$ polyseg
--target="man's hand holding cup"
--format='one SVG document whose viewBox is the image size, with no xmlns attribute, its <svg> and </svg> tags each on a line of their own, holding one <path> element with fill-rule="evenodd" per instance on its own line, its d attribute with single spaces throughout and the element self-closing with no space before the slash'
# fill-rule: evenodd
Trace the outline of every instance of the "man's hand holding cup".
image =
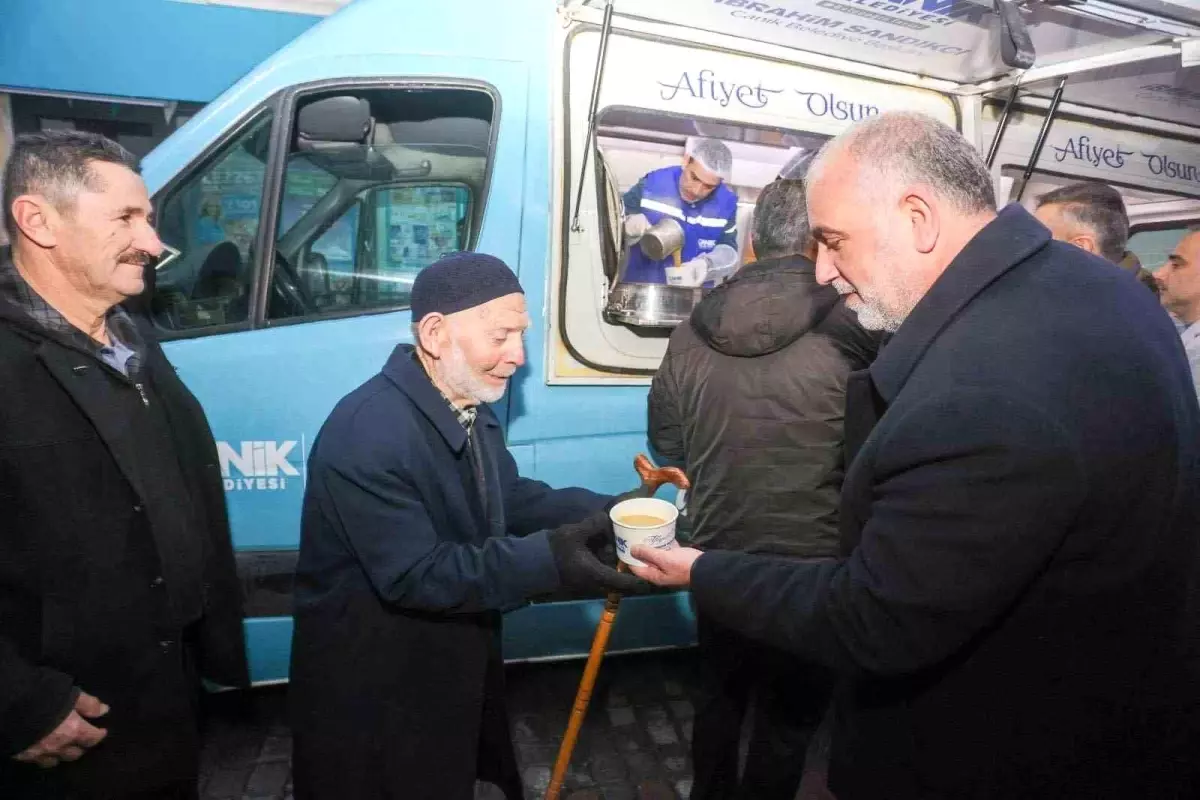
<svg viewBox="0 0 1200 800">
<path fill-rule="evenodd" d="M 636 576 L 658 586 L 684 588 L 690 586 L 692 569 L 696 561 L 703 555 L 702 551 L 692 548 L 673 547 L 669 549 L 661 549 L 642 544 L 635 544 L 630 550 L 630 555 L 644 566 L 631 565 L 630 569 Z"/>
</svg>

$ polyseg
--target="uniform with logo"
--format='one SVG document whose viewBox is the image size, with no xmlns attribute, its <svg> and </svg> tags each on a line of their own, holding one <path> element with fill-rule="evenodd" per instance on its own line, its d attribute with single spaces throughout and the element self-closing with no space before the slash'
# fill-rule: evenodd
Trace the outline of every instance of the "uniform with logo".
<svg viewBox="0 0 1200 800">
<path fill-rule="evenodd" d="M 695 203 L 688 203 L 680 197 L 679 186 L 683 167 L 678 165 L 649 172 L 622 197 L 626 214 L 644 214 L 652 226 L 667 216 L 675 219 L 683 226 L 684 242 L 680 256 L 681 262 L 686 262 L 710 252 L 722 243 L 737 250 L 736 225 L 737 195 L 723 183 L 707 196 Z M 657 262 L 648 258 L 636 244 L 631 249 L 624 278 L 627 282 L 650 283 L 665 283 L 665 267 L 674 266 L 674 256 Z M 708 280 L 702 285 L 712 287 L 713 280 Z"/>
</svg>

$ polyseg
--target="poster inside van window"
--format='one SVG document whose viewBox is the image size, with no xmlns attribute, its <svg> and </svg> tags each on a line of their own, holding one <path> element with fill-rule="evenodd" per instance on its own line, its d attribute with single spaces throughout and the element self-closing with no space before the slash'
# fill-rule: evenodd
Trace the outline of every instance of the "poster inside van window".
<svg viewBox="0 0 1200 800">
<path fill-rule="evenodd" d="M 414 276 L 419 271 L 448 253 L 461 249 L 459 238 L 459 225 L 466 211 L 467 190 L 461 187 L 421 186 L 392 189 L 388 192 L 387 237 L 386 260 L 381 269 L 386 274 Z"/>
</svg>

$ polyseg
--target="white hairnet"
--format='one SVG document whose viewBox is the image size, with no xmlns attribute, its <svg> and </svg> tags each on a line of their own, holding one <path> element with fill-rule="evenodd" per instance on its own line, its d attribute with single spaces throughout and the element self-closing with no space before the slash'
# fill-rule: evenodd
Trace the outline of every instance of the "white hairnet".
<svg viewBox="0 0 1200 800">
<path fill-rule="evenodd" d="M 722 181 L 730 181 L 732 174 L 732 155 L 728 147 L 722 142 L 716 139 L 695 137 L 689 137 L 686 144 L 685 154 L 695 159 L 708 170 L 720 177 Z"/>
</svg>

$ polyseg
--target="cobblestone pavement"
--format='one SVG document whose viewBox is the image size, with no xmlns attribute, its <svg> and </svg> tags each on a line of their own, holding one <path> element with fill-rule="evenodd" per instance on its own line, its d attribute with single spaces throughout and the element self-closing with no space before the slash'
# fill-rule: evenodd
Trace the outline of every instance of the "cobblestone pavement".
<svg viewBox="0 0 1200 800">
<path fill-rule="evenodd" d="M 694 651 L 611 657 L 604 662 L 566 780 L 563 800 L 687 800 L 691 792 L 692 772 L 689 755 L 693 710 L 688 691 L 695 681 Z M 286 687 L 256 689 L 249 704 L 230 695 L 210 698 L 213 714 L 206 734 L 201 783 L 202 800 L 291 800 L 290 735 L 286 726 Z M 509 707 L 518 757 L 529 800 L 543 797 L 583 668 L 582 660 L 561 663 L 511 665 L 507 672 Z M 504 800 L 499 792 L 481 784 L 476 800 Z M 829 797 L 805 792 L 804 797 Z"/>
</svg>

